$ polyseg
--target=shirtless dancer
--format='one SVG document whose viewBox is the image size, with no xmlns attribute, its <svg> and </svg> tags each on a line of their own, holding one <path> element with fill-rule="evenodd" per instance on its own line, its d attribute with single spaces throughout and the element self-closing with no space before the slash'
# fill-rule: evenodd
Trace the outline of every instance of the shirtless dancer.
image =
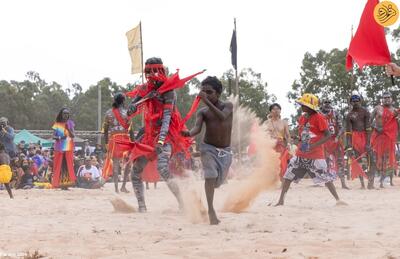
<svg viewBox="0 0 400 259">
<path fill-rule="evenodd" d="M 276 142 L 275 151 L 280 153 L 280 162 L 281 160 L 280 169 L 280 176 L 282 177 L 286 170 L 289 157 L 288 150 L 290 150 L 290 142 L 291 142 L 288 124 L 287 121 L 281 119 L 281 106 L 277 103 L 273 103 L 269 108 L 270 113 L 267 117 L 268 119 L 266 123 L 267 130 L 270 136 L 278 142 Z"/>
<path fill-rule="evenodd" d="M 4 146 L 1 142 L 0 145 L 0 170 L 1 174 L 13 174 L 11 173 L 10 162 L 10 158 L 8 154 L 7 154 Z M 13 199 L 13 195 L 8 181 L 8 182 L 4 183 L 4 184 L 9 195 L 11 199 Z M 11 179 L 12 178 L 8 179 L 11 180 Z"/>
<path fill-rule="evenodd" d="M 187 136 L 194 136 L 200 133 L 203 123 L 205 124 L 206 130 L 203 141 L 200 149 L 205 181 L 205 190 L 207 199 L 210 224 L 215 225 L 220 222 L 213 207 L 214 189 L 219 187 L 225 180 L 232 161 L 232 153 L 230 148 L 232 127 L 233 111 L 233 104 L 230 102 L 224 102 L 219 99 L 222 89 L 222 83 L 215 77 L 208 76 L 201 84 L 201 91 L 199 95 L 202 101 L 206 106 L 198 111 L 195 126 L 189 131 L 182 131 L 182 135 Z"/>
<path fill-rule="evenodd" d="M 127 113 L 127 109 L 124 108 L 125 94 L 119 92 L 114 95 L 114 101 L 112 105 L 112 109 L 107 110 L 105 117 L 104 128 L 104 133 L 105 143 L 107 146 L 107 161 L 105 166 L 103 170 L 107 171 L 109 167 L 108 164 L 112 159 L 112 172 L 114 185 L 116 193 L 119 193 L 118 185 L 119 177 L 119 172 L 121 171 L 121 167 L 120 163 L 123 158 L 123 152 L 116 143 L 120 140 L 129 140 L 129 133 L 128 135 L 129 123 Z M 124 172 L 124 181 L 121 190 L 123 192 L 128 192 L 125 186 L 129 172 Z M 103 172 L 103 176 L 105 179 L 108 177 L 107 172 Z"/>
<path fill-rule="evenodd" d="M 346 119 L 346 150 L 347 156 L 356 159 L 365 154 L 369 162 L 368 189 L 373 189 L 374 177 L 374 173 L 371 169 L 372 164 L 371 153 L 370 138 L 371 134 L 370 117 L 369 111 L 361 106 L 361 96 L 358 94 L 353 94 L 350 99 L 352 110 L 347 114 Z M 361 184 L 361 188 L 365 190 L 364 178 L 360 174 L 359 177 Z M 359 163 L 356 160 L 355 163 Z"/>
<path fill-rule="evenodd" d="M 390 183 L 393 187 L 393 175 L 397 165 L 395 153 L 395 146 L 397 141 L 398 129 L 398 123 L 397 119 L 398 115 L 398 110 L 394 108 L 392 104 L 393 102 L 392 97 L 390 92 L 385 92 L 383 95 L 382 105 L 377 105 L 374 109 L 371 117 L 372 123 L 374 129 L 371 138 L 371 144 L 374 154 L 375 162 L 377 170 L 380 175 L 380 187 L 383 188 L 383 182 L 386 176 L 390 176 Z"/>
</svg>

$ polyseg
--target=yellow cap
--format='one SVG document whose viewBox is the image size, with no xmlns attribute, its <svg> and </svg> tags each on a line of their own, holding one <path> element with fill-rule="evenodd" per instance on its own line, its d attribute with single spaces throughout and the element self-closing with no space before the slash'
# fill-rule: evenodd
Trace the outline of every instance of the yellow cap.
<svg viewBox="0 0 400 259">
<path fill-rule="evenodd" d="M 319 107 L 319 103 L 318 99 L 315 95 L 307 93 L 304 93 L 302 97 L 297 99 L 296 102 L 297 103 L 301 105 L 303 105 L 315 111 L 318 111 Z"/>
</svg>

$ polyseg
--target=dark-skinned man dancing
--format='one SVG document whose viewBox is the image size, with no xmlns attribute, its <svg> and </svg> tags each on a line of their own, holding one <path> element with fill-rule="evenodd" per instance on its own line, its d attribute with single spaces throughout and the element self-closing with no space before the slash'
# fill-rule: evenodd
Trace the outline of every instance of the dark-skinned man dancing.
<svg viewBox="0 0 400 259">
<path fill-rule="evenodd" d="M 215 77 L 207 77 L 201 84 L 201 91 L 198 95 L 206 106 L 198 111 L 196 121 L 194 128 L 189 131 L 183 131 L 182 135 L 191 137 L 200 133 L 203 123 L 205 124 L 206 130 L 203 141 L 200 149 L 205 181 L 205 189 L 208 206 L 209 221 L 211 225 L 215 225 L 220 222 L 213 207 L 214 189 L 219 187 L 225 180 L 232 161 L 232 154 L 230 146 L 231 138 L 233 114 L 233 104 L 230 102 L 224 102 L 219 99 L 222 89 L 222 83 Z"/>
</svg>

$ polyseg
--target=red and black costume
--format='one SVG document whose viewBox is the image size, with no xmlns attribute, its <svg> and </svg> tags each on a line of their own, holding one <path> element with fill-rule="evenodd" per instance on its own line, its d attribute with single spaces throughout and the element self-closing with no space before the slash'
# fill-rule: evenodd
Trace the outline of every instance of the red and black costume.
<svg viewBox="0 0 400 259">
<path fill-rule="evenodd" d="M 129 126 L 127 116 L 127 110 L 122 107 L 115 108 L 115 107 L 106 112 L 104 126 L 103 125 L 106 136 L 105 136 L 107 147 L 107 155 L 102 172 L 102 176 L 106 181 L 110 175 L 117 177 L 119 170 L 119 159 L 122 159 L 126 148 L 117 144 L 118 142 L 129 141 L 129 137 L 128 130 Z"/>
<path fill-rule="evenodd" d="M 396 169 L 397 165 L 395 154 L 395 147 L 397 140 L 398 131 L 397 112 L 387 107 L 383 107 L 382 122 L 382 131 L 378 132 L 375 128 L 371 137 L 371 145 L 375 155 L 377 169 L 383 173 L 387 170 L 392 170 Z"/>
<path fill-rule="evenodd" d="M 346 150 L 348 158 L 348 169 L 351 173 L 351 179 L 360 178 L 361 188 L 365 188 L 364 182 L 364 178 L 368 178 L 368 188 L 372 190 L 374 181 L 374 173 L 370 168 L 372 164 L 369 150 L 371 126 L 370 128 L 370 115 L 369 111 L 361 106 L 361 96 L 353 94 L 350 99 L 350 100 L 354 108 L 346 115 L 346 139 L 347 145 Z M 362 160 L 366 160 L 368 166 L 367 170 L 368 176 L 362 166 Z"/>
<path fill-rule="evenodd" d="M 342 142 L 338 138 L 342 133 L 342 129 L 343 129 L 340 116 L 335 110 L 332 109 L 326 112 L 322 109 L 322 113 L 326 119 L 328 124 L 328 128 L 331 134 L 331 138 L 324 144 L 327 161 L 328 169 L 329 170 L 337 174 L 341 179 L 344 178 L 344 170 L 343 166 L 344 154 L 344 150 Z"/>
<path fill-rule="evenodd" d="M 190 156 L 189 149 L 193 138 L 181 136 L 181 131 L 186 130 L 185 122 L 190 115 L 194 112 L 198 104 L 198 100 L 196 100 L 188 115 L 183 120 L 176 106 L 176 95 L 174 90 L 183 87 L 186 82 L 202 72 L 193 75 L 183 79 L 179 78 L 178 72 L 167 78 L 161 59 L 155 58 L 150 58 L 146 63 L 145 72 L 147 83 L 139 86 L 132 91 L 126 94 L 134 99 L 130 106 L 131 117 L 140 113 L 144 113 L 144 133 L 137 141 L 142 145 L 149 147 L 155 147 L 158 172 L 181 204 L 179 190 L 175 183 L 170 180 L 170 173 L 168 167 L 171 156 L 179 152 L 184 153 L 186 157 Z M 139 210 L 145 211 L 144 190 L 141 175 L 144 168 L 149 160 L 155 159 L 154 152 L 148 152 L 139 156 L 136 152 L 132 152 L 133 157 L 130 158 L 135 161 L 131 171 L 132 183 L 139 205 Z"/>
</svg>

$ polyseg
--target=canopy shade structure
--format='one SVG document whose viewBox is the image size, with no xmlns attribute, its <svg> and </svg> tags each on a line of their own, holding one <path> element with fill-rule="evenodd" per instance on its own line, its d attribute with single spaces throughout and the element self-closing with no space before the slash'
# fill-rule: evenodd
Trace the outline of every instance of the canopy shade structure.
<svg viewBox="0 0 400 259">
<path fill-rule="evenodd" d="M 19 133 L 15 134 L 14 141 L 15 144 L 17 144 L 21 142 L 21 141 L 25 141 L 25 144 L 29 144 L 33 143 L 37 144 L 40 141 L 41 146 L 50 148 L 52 145 L 54 141 L 41 138 L 31 133 L 27 130 L 23 129 L 25 130 L 21 130 Z"/>
</svg>

